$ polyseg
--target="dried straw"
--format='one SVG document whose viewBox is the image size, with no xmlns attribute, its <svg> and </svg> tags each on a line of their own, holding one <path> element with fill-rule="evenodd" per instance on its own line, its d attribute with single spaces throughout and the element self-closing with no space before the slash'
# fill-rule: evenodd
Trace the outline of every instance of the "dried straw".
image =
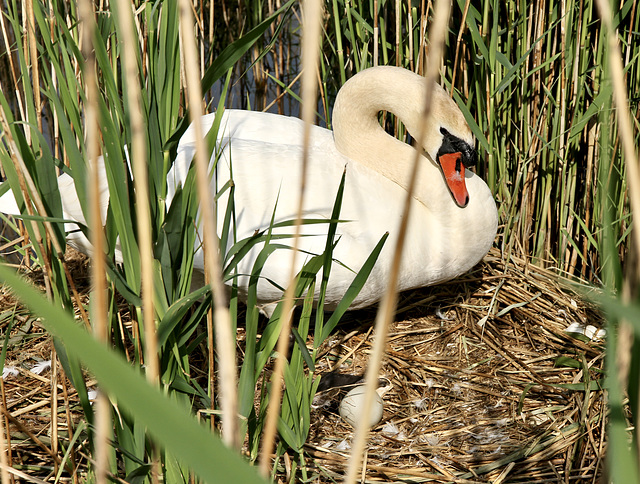
<svg viewBox="0 0 640 484">
<path fill-rule="evenodd" d="M 429 479 L 433 482 L 565 482 L 569 481 L 598 482 L 603 470 L 606 414 L 605 391 L 597 385 L 605 362 L 602 343 L 572 337 L 564 331 L 572 322 L 601 326 L 602 318 L 589 301 L 589 293 L 572 291 L 570 283 L 551 271 L 532 266 L 519 259 L 504 260 L 495 248 L 473 272 L 447 284 L 401 295 L 396 317 L 390 328 L 380 377 L 388 378 L 393 388 L 385 395 L 384 422 L 371 431 L 367 449 L 366 481 L 393 482 Z M 51 342 L 40 326 L 17 310 L 19 324 L 13 329 L 6 363 L 21 368 L 19 375 L 4 381 L 8 412 L 44 444 L 51 445 L 45 430 L 50 426 L 50 374 L 36 375 L 27 370 L 37 360 L 49 358 Z M 318 472 L 320 482 L 343 479 L 350 449 L 339 450 L 338 444 L 353 437 L 352 430 L 331 407 L 317 409 L 312 415 L 312 430 L 306 446 L 308 472 Z M 339 371 L 362 375 L 372 349 L 371 328 L 375 314 L 372 309 L 351 313 L 321 350 L 317 370 L 321 372 L 332 370 L 342 358 Z M 31 477 L 44 479 L 54 460 L 25 433 L 12 424 L 9 428 L 13 450 L 12 461 L 31 465 Z M 69 409 L 73 423 L 83 419 L 75 392 L 70 391 L 66 397 L 59 391 L 59 407 Z M 65 448 L 71 438 L 65 417 L 60 413 L 59 434 Z M 87 461 L 79 445 L 75 464 L 78 475 L 86 471 Z M 14 308 L 15 300 L 0 294 L 1 307 Z M 78 280 L 84 298 L 88 298 L 89 284 Z M 80 275 L 87 270 L 79 265 L 71 272 Z M 277 476 L 285 478 L 286 468 L 277 468 Z M 206 358 L 203 354 L 202 367 L 206 374 Z"/>
</svg>

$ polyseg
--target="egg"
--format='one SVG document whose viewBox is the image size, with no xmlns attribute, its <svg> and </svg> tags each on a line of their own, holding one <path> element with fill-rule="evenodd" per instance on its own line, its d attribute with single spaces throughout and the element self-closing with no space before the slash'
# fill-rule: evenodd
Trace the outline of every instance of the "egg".
<svg viewBox="0 0 640 484">
<path fill-rule="evenodd" d="M 354 427 L 356 427 L 358 421 L 362 415 L 365 402 L 365 385 L 359 385 L 349 391 L 340 403 L 339 411 L 341 418 Z M 369 428 L 373 427 L 382 419 L 383 411 L 383 400 L 378 392 L 374 392 L 373 400 L 371 404 L 368 421 Z"/>
</svg>

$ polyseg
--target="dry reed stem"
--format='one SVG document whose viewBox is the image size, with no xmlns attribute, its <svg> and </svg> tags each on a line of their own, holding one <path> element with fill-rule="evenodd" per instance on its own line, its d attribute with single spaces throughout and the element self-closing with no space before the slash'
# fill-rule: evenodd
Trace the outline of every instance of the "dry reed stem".
<svg viewBox="0 0 640 484">
<path fill-rule="evenodd" d="M 10 464 L 9 455 L 8 451 L 11 445 L 11 440 L 8 425 L 5 433 L 5 426 L 6 416 L 0 416 L 0 467 L 1 465 L 0 473 L 2 480 L 2 484 L 10 484 L 10 477 L 7 469 L 9 468 Z M 0 382 L 2 386 L 2 406 L 5 407 L 4 398 L 4 389 L 2 383 Z"/>
<path fill-rule="evenodd" d="M 50 384 L 51 388 L 50 408 L 51 416 L 58 416 L 58 388 L 57 384 L 58 372 L 57 357 L 55 347 L 51 349 L 50 361 L 51 363 L 51 380 Z M 58 445 L 59 441 L 58 426 L 58 421 L 57 417 L 51 417 L 50 430 L 52 441 L 51 450 L 56 456 L 58 453 Z M 56 473 L 59 471 L 57 463 L 55 463 L 55 468 Z"/>
<path fill-rule="evenodd" d="M 464 32 L 466 24 L 466 19 L 468 12 L 471 0 L 466 0 L 465 3 L 458 33 L 456 41 L 456 45 L 454 61 L 452 73 L 452 79 L 451 84 L 452 88 L 450 93 L 452 97 L 454 92 L 457 70 L 458 72 L 458 65 L 459 53 L 461 42 L 462 36 Z"/>
<path fill-rule="evenodd" d="M 398 68 L 401 64 L 400 63 L 403 58 L 402 53 L 400 50 L 400 44 L 402 32 L 401 29 L 401 0 L 395 0 L 394 4 L 395 6 L 395 49 L 396 65 Z"/>
<path fill-rule="evenodd" d="M 25 7 L 26 15 L 24 19 L 29 47 L 28 49 L 29 53 L 31 72 L 26 75 L 30 75 L 32 83 L 32 90 L 34 97 L 34 101 L 36 116 L 36 124 L 39 130 L 42 134 L 42 107 L 40 89 L 40 81 L 38 60 L 37 41 L 35 31 L 35 23 L 33 7 L 33 0 L 25 0 Z M 27 139 L 30 140 L 30 131 L 27 131 Z"/>
<path fill-rule="evenodd" d="M 129 0 L 119 0 L 119 5 L 122 35 L 122 52 L 125 70 L 124 71 L 127 87 L 132 149 L 131 153 L 136 201 L 136 213 L 141 265 L 142 315 L 145 333 L 145 362 L 147 379 L 154 385 L 158 385 L 159 373 L 158 351 L 153 296 L 154 290 L 152 236 L 149 196 L 146 147 L 145 124 L 142 114 L 143 109 L 141 100 L 140 81 L 138 77 L 138 66 L 136 53 L 138 44 L 133 35 L 132 6 Z"/>
<path fill-rule="evenodd" d="M 124 64 L 124 77 L 127 83 L 127 91 L 132 148 L 131 154 L 136 202 L 136 216 L 141 268 L 142 315 L 145 336 L 144 341 L 145 350 L 144 354 L 145 372 L 147 380 L 154 386 L 159 386 L 159 374 L 158 347 L 153 297 L 154 287 L 152 235 L 147 164 L 145 126 L 141 96 L 140 81 L 138 77 L 137 46 L 143 44 L 142 38 L 139 45 L 134 36 L 134 10 L 130 0 L 119 0 L 118 5 L 120 12 L 119 18 L 122 35 L 122 53 Z M 160 476 L 160 462 L 157 446 L 153 446 L 151 468 L 151 482 L 157 484 Z M 146 65 L 143 59 L 141 65 Z"/>
<path fill-rule="evenodd" d="M 597 0 L 598 7 L 602 22 L 605 27 L 609 44 L 609 59 L 612 77 L 614 102 L 617 108 L 616 112 L 624 151 L 625 164 L 627 171 L 627 180 L 629 188 L 629 201 L 632 213 L 640 214 L 640 176 L 639 161 L 634 144 L 635 139 L 631 113 L 630 112 L 621 53 L 616 32 L 612 27 L 611 7 L 606 0 Z M 633 238 L 636 254 L 640 254 L 640 234 L 637 230 L 633 230 Z M 640 275 L 640 257 L 636 257 L 635 275 Z"/>
<path fill-rule="evenodd" d="M 297 260 L 302 222 L 309 152 L 311 126 L 315 120 L 315 109 L 317 102 L 317 70 L 322 14 L 322 3 L 318 0 L 305 0 L 304 6 L 302 54 L 303 67 L 301 81 L 302 101 L 302 117 L 304 124 L 302 144 L 303 148 L 300 169 L 301 169 L 298 205 L 296 216 L 289 275 L 289 282 L 285 291 L 283 306 L 281 314 L 282 323 L 276 349 L 277 356 L 271 380 L 270 394 L 261 446 L 260 471 L 265 478 L 270 474 L 270 456 L 273 451 L 280 412 L 284 370 L 287 356 L 293 311 L 295 291 L 295 280 L 297 269 L 296 258 Z"/>
<path fill-rule="evenodd" d="M 374 393 L 378 385 L 379 373 L 384 352 L 389 325 L 395 314 L 397 302 L 397 282 L 408 220 L 413 199 L 413 193 L 418 171 L 422 150 L 417 147 L 407 190 L 406 198 L 400 225 L 398 231 L 398 238 L 391 267 L 387 289 L 376 317 L 375 328 L 376 337 L 372 355 L 366 370 L 364 404 L 361 411 L 352 448 L 350 464 L 345 477 L 345 483 L 354 484 L 357 477 L 357 473 L 362 461 L 361 457 L 365 449 L 365 444 L 369 430 L 367 417 L 370 413 Z M 418 134 L 416 138 L 416 147 L 423 146 L 422 141 L 426 135 L 426 119 L 431 107 L 431 87 L 436 80 L 449 19 L 449 3 L 444 0 L 439 0 L 436 4 L 432 31 L 430 35 L 431 43 L 431 50 L 425 76 L 427 92 Z"/>
<path fill-rule="evenodd" d="M 624 70 L 618 39 L 617 31 L 612 28 L 611 7 L 606 0 L 597 0 L 598 8 L 602 22 L 606 31 L 609 44 L 608 49 L 608 55 L 613 87 L 613 95 L 619 129 L 623 147 L 624 157 L 627 174 L 628 196 L 632 214 L 640 214 L 640 161 L 634 145 L 635 137 L 627 92 Z M 619 325 L 619 332 L 617 350 L 614 361 L 614 367 L 624 392 L 627 388 L 627 380 L 633 356 L 633 327 L 629 321 L 622 319 Z M 622 301 L 625 305 L 631 302 L 637 289 L 640 276 L 640 233 L 635 225 L 632 229 L 632 244 L 629 248 L 630 254 L 629 258 L 630 262 L 626 270 L 621 296 Z M 640 409 L 640 404 L 636 403 L 637 408 L 631 410 L 632 415 L 636 415 Z M 636 424 L 635 428 L 636 440 L 640 435 L 640 429 Z M 640 457 L 640 449 L 636 443 L 636 459 Z"/>
<path fill-rule="evenodd" d="M 83 29 L 82 48 L 86 59 L 84 75 L 87 102 L 85 106 L 85 131 L 89 162 L 89 199 L 91 216 L 89 221 L 91 242 L 96 255 L 92 268 L 92 282 L 95 289 L 94 298 L 95 310 L 92 321 L 93 331 L 97 339 L 102 342 L 107 343 L 107 301 L 104 250 L 102 219 L 99 196 L 100 190 L 100 174 L 97 166 L 99 151 L 99 132 L 97 110 L 96 58 L 93 48 L 93 36 L 96 28 L 92 3 L 87 0 L 83 0 L 79 5 L 79 13 Z M 107 479 L 111 417 L 111 408 L 107 395 L 100 393 L 96 402 L 95 471 L 97 484 L 107 483 Z"/>
<path fill-rule="evenodd" d="M 198 198 L 200 202 L 201 219 L 203 224 L 203 247 L 205 263 L 205 274 L 211 286 L 214 304 L 214 314 L 216 337 L 220 366 L 219 374 L 223 430 L 223 440 L 227 446 L 237 450 L 239 442 L 237 416 L 237 383 L 235 353 L 235 338 L 232 332 L 230 315 L 226 302 L 226 294 L 222 279 L 219 242 L 216 227 L 216 203 L 210 192 L 206 151 L 200 118 L 202 114 L 202 97 L 197 59 L 198 59 L 193 31 L 192 6 L 190 0 L 181 0 L 179 4 L 180 26 L 180 35 L 184 52 L 184 60 L 190 116 L 193 126 L 196 145 L 195 160 Z"/>
<path fill-rule="evenodd" d="M 48 484 L 47 482 L 40 479 L 35 478 L 27 474 L 16 469 L 9 467 L 5 467 L 3 464 L 2 468 L 3 474 L 6 470 L 6 472 L 11 473 L 12 475 L 22 479 L 26 482 L 30 482 L 36 484 Z M 3 483 L 4 484 L 4 480 Z"/>
<path fill-rule="evenodd" d="M 379 40 L 378 11 L 378 0 L 373 0 L 373 9 L 374 13 L 373 18 L 374 23 L 373 24 L 373 65 L 374 67 L 378 65 L 378 59 L 379 55 L 378 51 L 379 47 L 378 44 Z"/>
</svg>

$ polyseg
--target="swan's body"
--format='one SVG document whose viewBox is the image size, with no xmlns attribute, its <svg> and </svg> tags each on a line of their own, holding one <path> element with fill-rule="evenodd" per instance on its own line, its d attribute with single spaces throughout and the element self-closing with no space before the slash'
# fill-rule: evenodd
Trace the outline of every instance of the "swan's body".
<svg viewBox="0 0 640 484">
<path fill-rule="evenodd" d="M 416 136 L 425 96 L 424 79 L 404 69 L 381 67 L 366 70 L 355 76 L 343 86 L 336 100 L 333 113 L 334 132 L 318 127 L 312 128 L 304 211 L 304 218 L 330 219 L 341 178 L 346 169 L 344 197 L 337 232 L 339 239 L 332 256 L 339 262 L 332 265 L 325 303 L 331 309 L 340 301 L 361 266 L 387 231 L 390 235 L 367 282 L 350 309 L 368 306 L 380 299 L 386 287 L 411 167 L 415 154 L 412 147 L 388 135 L 378 124 L 377 115 L 382 110 L 393 112 L 403 121 L 409 132 Z M 497 230 L 497 211 L 491 192 L 478 176 L 455 165 L 458 171 L 444 170 L 452 181 L 449 189 L 436 159 L 443 161 L 453 152 L 458 160 L 468 161 L 472 155 L 473 137 L 459 109 L 438 85 L 433 96 L 432 113 L 429 117 L 422 159 L 408 228 L 399 280 L 399 291 L 436 284 L 460 275 L 478 263 L 492 245 Z M 275 222 L 294 219 L 297 211 L 302 153 L 302 122 L 296 118 L 237 110 L 226 110 L 223 115 L 217 140 L 222 151 L 212 183 L 219 188 L 230 179 L 230 167 L 233 174 L 237 240 L 249 237 L 259 230 L 267 229 L 273 217 Z M 283 293 L 269 281 L 285 287 L 288 281 L 291 250 L 275 250 L 262 270 L 263 277 L 258 286 L 259 303 L 268 305 L 280 299 Z M 180 141 L 176 159 L 168 177 L 168 202 L 185 178 L 195 150 L 193 131 L 191 127 Z M 297 258 L 299 268 L 313 254 L 323 253 L 329 224 L 303 226 L 300 244 L 303 251 Z M 240 262 L 238 282 L 242 293 L 246 288 L 254 263 L 262 245 L 258 245 Z M 218 221 L 223 219 L 228 198 L 226 194 L 218 201 Z M 212 125 L 214 114 L 202 117 L 204 132 Z M 197 248 L 195 268 L 203 269 L 202 251 Z M 67 189 L 62 193 L 65 216 L 70 214 L 64 199 Z M 291 234 L 294 230 L 289 226 L 276 232 Z M 0 210 L 5 211 L 0 198 Z"/>
</svg>

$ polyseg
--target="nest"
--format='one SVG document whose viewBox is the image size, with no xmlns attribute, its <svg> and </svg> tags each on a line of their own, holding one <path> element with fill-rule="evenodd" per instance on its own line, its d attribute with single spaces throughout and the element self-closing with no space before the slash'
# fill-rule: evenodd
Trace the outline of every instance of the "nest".
<svg viewBox="0 0 640 484">
<path fill-rule="evenodd" d="M 495 249 L 473 273 L 460 280 L 403 296 L 399 312 L 388 338 L 381 376 L 392 383 L 384 397 L 385 405 L 383 420 L 370 433 L 363 475 L 368 482 L 596 482 L 602 474 L 605 443 L 606 399 L 602 388 L 603 342 L 564 331 L 570 326 L 602 326 L 602 318 L 588 302 L 567 288 L 554 273 L 515 261 L 505 264 Z M 319 474 L 338 480 L 347 466 L 353 430 L 331 407 L 317 410 L 307 449 Z M 318 370 L 363 374 L 372 343 L 370 318 L 357 318 L 352 324 L 363 321 L 361 328 L 344 328 L 329 342 Z"/>
<path fill-rule="evenodd" d="M 601 341 L 565 332 L 570 325 L 602 327 L 603 319 L 585 296 L 580 297 L 555 274 L 514 259 L 507 264 L 494 249 L 472 273 L 450 283 L 402 295 L 396 320 L 390 331 L 381 377 L 390 385 L 384 396 L 385 409 L 382 422 L 371 430 L 362 473 L 363 482 L 597 482 L 602 475 L 605 443 L 606 395 L 602 387 L 604 351 Z M 52 385 L 50 369 L 37 376 L 31 371 L 38 362 L 49 359 L 52 351 L 50 339 L 36 321 L 24 316 L 22 326 L 13 328 L 10 336 L 20 342 L 12 344 L 5 364 L 18 368 L 18 374 L 3 381 L 2 393 L 9 416 L 13 468 L 40 469 L 29 474 L 44 479 L 55 474 L 56 465 L 52 455 L 52 427 L 62 440 L 69 424 L 76 428 L 82 417 L 74 392 L 59 372 L 56 389 L 60 404 L 57 426 L 51 424 Z M 313 411 L 311 433 L 305 447 L 307 475 L 315 476 L 314 482 L 341 481 L 348 463 L 353 429 L 340 418 L 334 405 L 326 405 Z M 363 374 L 371 350 L 374 309 L 349 313 L 346 321 L 324 345 L 316 370 L 320 372 L 336 371 L 357 375 Z M 285 456 L 278 476 L 285 481 L 291 469 Z M 71 454 L 74 467 L 86 461 L 86 456 Z M 3 302 L 4 311 L 13 308 L 15 304 L 8 296 Z M 77 274 L 86 274 L 84 262 L 78 262 Z"/>
</svg>

